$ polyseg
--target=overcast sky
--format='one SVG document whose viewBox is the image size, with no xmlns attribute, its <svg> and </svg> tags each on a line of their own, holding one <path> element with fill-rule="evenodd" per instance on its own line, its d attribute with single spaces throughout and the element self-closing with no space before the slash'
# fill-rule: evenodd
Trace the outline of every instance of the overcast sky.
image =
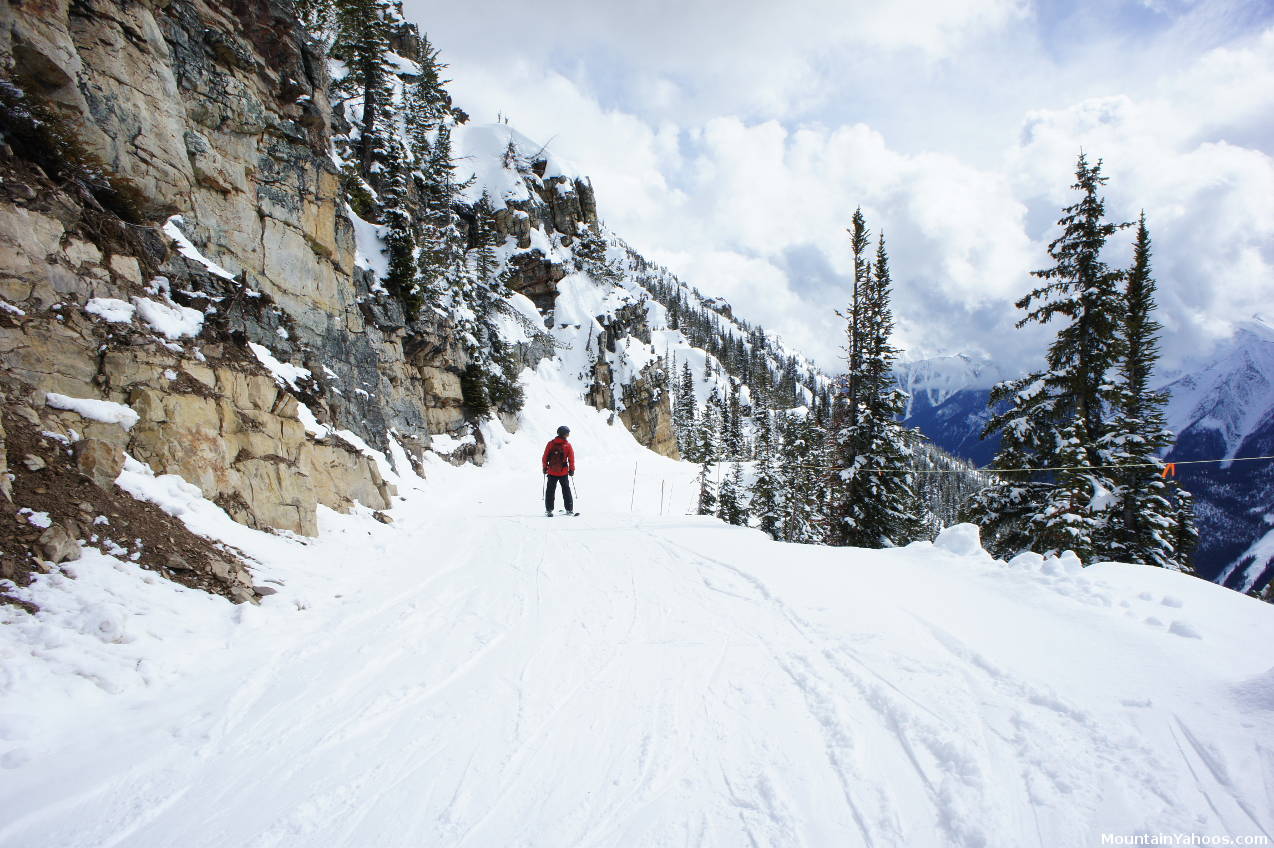
<svg viewBox="0 0 1274 848">
<path fill-rule="evenodd" d="M 894 273 L 897 341 L 911 357 L 953 352 L 985 353 L 1015 371 L 1040 355 L 1049 335 L 1016 329 L 1013 302 L 1030 288 L 1070 192 L 1078 152 L 1104 161 L 1110 217 L 1130 221 L 1145 208 L 1153 240 L 1168 358 L 1204 352 L 1240 320 L 1261 313 L 1274 320 L 1274 7 L 1272 0 L 786 0 L 665 0 L 430 3 L 406 0 L 406 11 L 443 53 L 456 102 L 482 123 L 500 115 L 593 178 L 603 219 L 635 248 L 709 294 L 727 297 L 741 315 L 767 326 L 835 371 L 850 267 L 845 226 L 860 205 L 874 234 L 884 231 Z M 1130 252 L 1121 240 L 1107 260 L 1126 265 Z"/>
</svg>

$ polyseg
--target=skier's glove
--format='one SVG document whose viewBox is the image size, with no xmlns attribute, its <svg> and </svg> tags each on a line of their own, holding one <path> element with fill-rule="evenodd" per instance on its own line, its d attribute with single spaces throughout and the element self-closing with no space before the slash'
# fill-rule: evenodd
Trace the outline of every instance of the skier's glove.
<svg viewBox="0 0 1274 848">
<path fill-rule="evenodd" d="M 573 477 L 575 472 L 574 470 L 571 470 L 568 472 L 569 476 Z"/>
</svg>

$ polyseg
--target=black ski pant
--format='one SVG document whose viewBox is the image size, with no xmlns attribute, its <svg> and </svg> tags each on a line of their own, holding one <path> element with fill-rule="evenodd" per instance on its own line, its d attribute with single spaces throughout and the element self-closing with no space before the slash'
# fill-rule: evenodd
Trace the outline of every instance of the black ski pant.
<svg viewBox="0 0 1274 848">
<path fill-rule="evenodd" d="M 562 491 L 563 503 L 567 512 L 573 512 L 573 499 L 568 476 L 561 476 L 547 475 L 547 482 L 545 498 L 545 508 L 547 512 L 552 512 L 554 508 L 555 496 L 555 489 L 560 484 Z"/>
</svg>

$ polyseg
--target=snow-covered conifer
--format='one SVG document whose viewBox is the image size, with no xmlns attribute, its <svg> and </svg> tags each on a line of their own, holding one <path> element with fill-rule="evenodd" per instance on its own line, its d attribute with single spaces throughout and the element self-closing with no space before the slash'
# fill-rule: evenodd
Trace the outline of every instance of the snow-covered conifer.
<svg viewBox="0 0 1274 848">
<path fill-rule="evenodd" d="M 780 502 L 782 506 L 780 536 L 783 541 L 806 543 L 823 543 L 826 539 L 826 470 L 827 456 L 824 450 L 822 434 L 816 430 L 806 414 L 793 413 L 782 417 L 780 428 L 782 439 L 779 467 L 782 483 Z"/>
<path fill-rule="evenodd" d="M 693 462 L 698 460 L 696 438 L 697 406 L 694 377 L 688 362 L 683 362 L 680 377 L 677 383 L 674 401 L 674 423 L 679 449 L 684 459 Z"/>
<path fill-rule="evenodd" d="M 381 193 L 381 217 L 387 229 L 385 239 L 388 267 L 384 283 L 389 292 L 401 303 L 404 313 L 409 321 L 416 317 L 422 302 L 421 290 L 418 281 L 418 254 L 415 235 L 415 227 L 409 206 L 407 168 L 400 144 L 390 144 L 384 187 Z"/>
<path fill-rule="evenodd" d="M 1149 388 L 1152 373 L 1158 358 L 1157 335 L 1162 326 L 1153 318 L 1155 285 L 1150 266 L 1150 238 L 1143 212 L 1138 223 L 1133 265 L 1127 276 L 1126 303 L 1122 327 L 1123 358 L 1119 365 L 1110 424 L 1102 446 L 1112 465 L 1124 466 L 1113 473 L 1117 484 L 1112 512 L 1101 541 L 1101 557 L 1182 570 L 1188 567 L 1190 548 L 1178 550 L 1178 540 L 1194 536 L 1193 527 L 1177 528 L 1178 520 L 1193 524 L 1192 511 L 1179 513 L 1178 504 L 1190 495 L 1164 477 L 1160 454 L 1175 441 L 1165 422 L 1166 394 Z"/>
<path fill-rule="evenodd" d="M 736 461 L 731 464 L 731 470 L 722 481 L 718 497 L 717 516 L 727 523 L 733 525 L 745 525 L 747 520 L 746 493 L 744 484 L 742 466 Z"/>
<path fill-rule="evenodd" d="M 696 479 L 698 486 L 698 498 L 696 512 L 700 515 L 714 515 L 717 501 L 716 490 L 716 485 L 712 477 L 712 469 L 709 461 L 705 460 L 700 463 L 699 472 Z"/>
<path fill-rule="evenodd" d="M 844 396 L 833 421 L 832 448 L 836 470 L 831 479 L 832 504 L 828 534 L 832 544 L 875 547 L 903 544 L 921 536 L 925 524 L 922 505 L 906 470 L 910 466 L 911 450 L 906 430 L 897 419 L 905 407 L 905 396 L 893 381 L 892 368 L 898 352 L 889 341 L 894 326 L 890 304 L 892 280 L 883 236 L 879 238 L 874 267 L 861 258 L 869 236 L 860 210 L 855 213 L 850 231 L 856 277 L 848 310 L 842 314 L 847 323 L 847 370 Z"/>
<path fill-rule="evenodd" d="M 973 499 L 968 517 L 982 521 L 994 553 L 1007 555 L 1026 548 L 1043 551 L 1069 547 L 1090 560 L 1103 554 L 1101 539 L 1112 516 L 1112 494 L 1117 486 L 1111 474 L 1099 466 L 1113 465 L 1107 412 L 1116 400 L 1112 375 L 1124 352 L 1120 330 L 1124 315 L 1123 272 L 1107 265 L 1102 255 L 1107 240 L 1122 226 L 1106 221 L 1100 161 L 1091 167 L 1080 153 L 1073 185 L 1080 198 L 1065 209 L 1058 223 L 1063 232 L 1048 246 L 1054 265 L 1031 273 L 1044 282 L 1016 303 L 1026 313 L 1017 325 L 1065 320 L 1048 351 L 1047 369 L 992 392 L 992 404 L 1008 400 L 1011 408 L 991 418 L 985 433 L 1003 433 L 1000 453 L 993 465 L 1006 469 L 1005 480 Z M 1062 471 L 1010 471 L 1010 457 L 1018 469 L 1067 469 Z"/>
<path fill-rule="evenodd" d="M 390 37 L 388 5 L 384 0 L 335 0 L 336 20 L 336 38 L 332 48 L 333 54 L 346 61 L 350 72 L 341 85 L 356 91 L 361 97 L 361 115 L 358 146 L 362 176 L 376 184 L 379 180 L 376 175 L 383 165 L 379 160 L 388 150 L 391 133 L 387 117 L 389 110 L 389 69 L 387 65 Z"/>
<path fill-rule="evenodd" d="M 779 470 L 776 439 L 771 413 L 761 405 L 756 405 L 753 416 L 753 429 L 755 448 L 755 475 L 750 491 L 750 511 L 760 529 L 775 539 L 779 538 L 782 521 L 782 494 L 784 482 Z"/>
</svg>

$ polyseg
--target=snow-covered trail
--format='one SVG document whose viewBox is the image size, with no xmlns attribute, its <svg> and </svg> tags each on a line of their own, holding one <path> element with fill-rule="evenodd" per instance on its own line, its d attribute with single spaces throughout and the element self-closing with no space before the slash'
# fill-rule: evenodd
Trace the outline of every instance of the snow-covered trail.
<svg viewBox="0 0 1274 848">
<path fill-rule="evenodd" d="M 58 645 L 32 651 L 27 722 L 0 715 L 0 740 L 29 727 L 19 755 L 7 754 L 0 845 L 46 846 L 794 846 L 1098 845 L 1102 833 L 1274 834 L 1274 677 L 1269 658 L 1239 652 L 1274 640 L 1274 618 L 1266 606 L 1210 584 L 1153 569 L 1108 565 L 1078 571 L 1063 561 L 998 564 L 954 533 L 941 544 L 878 552 L 783 545 L 709 519 L 659 513 L 656 480 L 686 502 L 690 469 L 622 447 L 627 436 L 591 419 L 577 424 L 584 516 L 547 519 L 535 512 L 535 466 L 555 402 L 540 393 L 532 434 L 507 439 L 485 469 L 432 467 L 429 482 L 406 482 L 395 525 L 325 513 L 321 539 L 307 544 L 255 534 L 239 540 L 287 585 L 256 610 L 183 593 L 172 608 L 190 611 L 189 633 L 161 621 L 159 600 L 132 642 L 150 685 L 129 683 L 130 666 L 97 687 L 59 667 Z M 87 592 L 89 561 L 80 578 L 47 591 Z M 137 580 L 101 559 L 110 580 Z"/>
</svg>

